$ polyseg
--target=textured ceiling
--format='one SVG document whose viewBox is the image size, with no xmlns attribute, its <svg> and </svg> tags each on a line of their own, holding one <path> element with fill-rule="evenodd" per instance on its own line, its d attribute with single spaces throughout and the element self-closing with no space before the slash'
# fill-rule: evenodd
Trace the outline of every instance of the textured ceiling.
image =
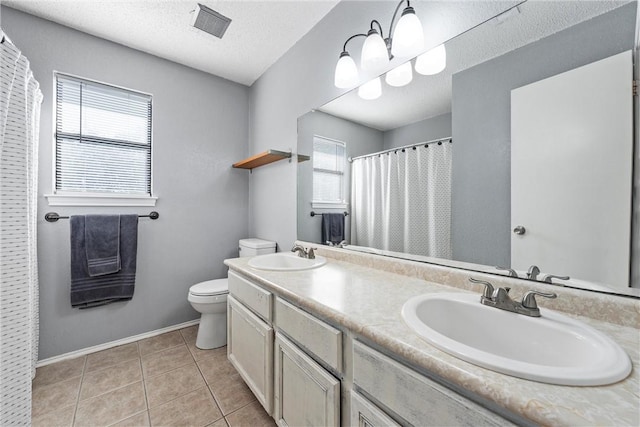
<svg viewBox="0 0 640 427">
<path fill-rule="evenodd" d="M 208 0 L 98 0 L 3 0 L 2 4 L 102 38 L 201 70 L 249 86 L 303 36 L 337 4 L 338 0 L 280 1 L 265 0 L 255 1 L 236 0 L 230 1 Z M 222 40 L 191 27 L 192 12 L 198 2 L 207 6 L 233 19 Z"/>
<path fill-rule="evenodd" d="M 383 131 L 392 129 L 451 111 L 451 86 L 453 74 L 491 59 L 623 5 L 629 1 L 564 1 L 530 0 L 518 6 L 519 13 L 504 14 L 504 19 L 493 19 L 447 42 L 447 68 L 440 74 L 433 76 L 424 76 L 414 73 L 414 79 L 409 85 L 399 88 L 390 87 L 383 82 L 383 94 L 379 99 L 369 101 L 358 98 L 356 89 L 322 106 L 319 110 L 343 118 Z M 463 2 L 456 10 L 438 9 L 440 18 L 448 22 L 458 22 L 458 33 L 476 25 L 500 12 L 494 9 L 499 6 L 505 11 L 509 6 L 504 2 Z M 432 37 L 442 42 L 454 35 L 441 33 Z M 428 6 L 435 8 L 440 7 L 439 2 L 428 2 Z M 429 27 L 423 19 L 423 25 L 427 33 Z M 416 13 L 422 4 L 416 3 Z M 520 2 L 510 2 L 512 6 Z"/>
</svg>

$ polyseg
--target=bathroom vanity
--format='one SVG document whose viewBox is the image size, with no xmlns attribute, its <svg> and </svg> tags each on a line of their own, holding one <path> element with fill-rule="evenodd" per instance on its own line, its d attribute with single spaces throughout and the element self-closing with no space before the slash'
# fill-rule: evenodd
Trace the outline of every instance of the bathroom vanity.
<svg viewBox="0 0 640 427">
<path fill-rule="evenodd" d="M 468 283 L 468 276 L 487 278 L 482 274 L 402 260 L 393 260 L 369 254 L 358 254 L 335 248 L 322 248 L 317 253 L 328 258 L 327 264 L 319 268 L 301 271 L 268 271 L 251 268 L 243 258 L 224 261 L 229 266 L 228 357 L 268 413 L 281 425 L 363 425 L 636 425 L 640 423 L 639 400 L 639 376 L 636 368 L 625 380 L 607 386 L 581 387 L 551 385 L 508 376 L 468 363 L 441 351 L 424 341 L 403 322 L 400 312 L 404 302 L 417 295 L 446 292 L 474 292 L 479 295 L 482 287 Z M 594 294 L 586 296 L 570 289 L 558 288 L 558 300 L 540 302 L 542 306 L 565 312 L 606 334 L 623 347 L 637 368 L 639 361 L 640 336 L 638 332 L 640 302 L 633 299 Z M 494 277 L 488 279 L 501 286 L 511 286 L 514 293 L 523 294 L 525 289 L 520 281 Z M 487 330 L 488 335 L 500 332 Z"/>
</svg>

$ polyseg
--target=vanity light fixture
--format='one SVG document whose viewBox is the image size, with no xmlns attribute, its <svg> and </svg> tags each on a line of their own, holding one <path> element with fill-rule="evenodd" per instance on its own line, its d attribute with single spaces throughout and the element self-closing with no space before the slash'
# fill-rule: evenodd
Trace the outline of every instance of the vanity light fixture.
<svg viewBox="0 0 640 427">
<path fill-rule="evenodd" d="M 446 68 L 446 50 L 444 44 L 442 44 L 420 55 L 416 58 L 415 67 L 416 72 L 423 75 L 434 75 L 439 73 Z"/>
<path fill-rule="evenodd" d="M 381 81 L 380 77 L 376 77 L 362 85 L 358 88 L 358 95 L 363 99 L 368 100 L 372 100 L 376 99 L 380 97 L 382 93 L 381 85 Z"/>
<path fill-rule="evenodd" d="M 347 50 L 347 44 L 355 38 L 365 37 L 360 58 L 360 69 L 369 76 L 383 73 L 393 57 L 404 58 L 410 58 L 422 52 L 424 48 L 424 35 L 422 26 L 409 0 L 401 0 L 398 4 L 393 15 L 389 29 L 388 35 L 385 39 L 381 24 L 376 20 L 372 20 L 367 34 L 359 33 L 348 38 L 344 44 L 335 70 L 334 83 L 336 87 L 345 89 L 355 87 L 360 81 L 359 69 Z M 444 46 L 441 45 L 423 59 L 419 69 L 416 61 L 416 71 L 422 74 L 435 74 L 443 70 L 446 65 L 446 52 L 443 57 Z M 407 61 L 387 73 L 385 80 L 389 85 L 397 87 L 406 85 L 413 80 L 411 62 Z M 364 84 L 367 88 L 358 91 L 359 95 L 365 99 L 374 99 L 381 95 L 381 87 L 379 77 Z M 397 23 L 396 18 L 401 7 L 406 1 L 406 5 Z"/>
</svg>

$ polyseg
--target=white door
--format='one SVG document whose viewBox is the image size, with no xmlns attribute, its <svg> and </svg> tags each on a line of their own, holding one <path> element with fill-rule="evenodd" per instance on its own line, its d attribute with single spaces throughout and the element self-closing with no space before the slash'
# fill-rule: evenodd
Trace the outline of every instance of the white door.
<svg viewBox="0 0 640 427">
<path fill-rule="evenodd" d="M 538 265 L 543 272 L 564 275 L 621 288 L 629 286 L 633 122 L 632 71 L 632 53 L 628 51 L 511 91 L 511 265 L 515 270 L 525 270 L 532 264 Z M 520 226 L 525 228 L 524 234 L 514 234 L 513 229 Z"/>
</svg>

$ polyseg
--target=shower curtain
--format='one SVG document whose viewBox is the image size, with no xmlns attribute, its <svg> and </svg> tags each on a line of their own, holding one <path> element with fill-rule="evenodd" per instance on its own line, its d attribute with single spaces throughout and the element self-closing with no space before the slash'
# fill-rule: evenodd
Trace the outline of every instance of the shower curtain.
<svg viewBox="0 0 640 427">
<path fill-rule="evenodd" d="M 450 229 L 451 215 L 451 144 L 447 141 L 440 144 L 426 144 L 354 160 L 352 165 L 351 218 L 351 243 L 355 245 L 440 258 L 451 258 L 451 233 Z"/>
<path fill-rule="evenodd" d="M 43 96 L 34 77 L 27 59 L 0 29 L 0 240 L 0 425 L 29 425 L 31 418 L 31 381 L 35 373 L 38 350 L 38 289 L 36 235 L 37 161 L 40 109 Z"/>
</svg>

